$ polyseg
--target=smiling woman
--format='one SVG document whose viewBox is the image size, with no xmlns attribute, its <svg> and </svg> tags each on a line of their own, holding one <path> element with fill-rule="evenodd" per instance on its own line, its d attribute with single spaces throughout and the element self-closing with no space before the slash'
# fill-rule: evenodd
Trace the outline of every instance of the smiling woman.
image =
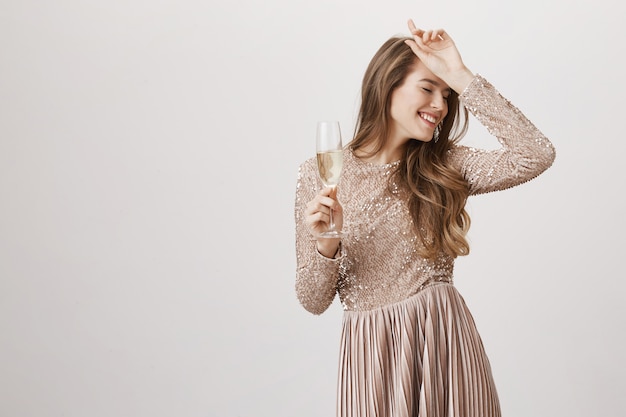
<svg viewBox="0 0 626 417">
<path fill-rule="evenodd" d="M 512 187 L 536 177 L 551 165 L 556 154 L 551 143 L 519 110 L 502 97 L 489 82 L 467 70 L 451 38 L 443 31 L 421 31 L 410 22 L 411 38 L 393 38 L 384 43 L 369 64 L 363 80 L 361 105 L 356 134 L 345 156 L 343 174 L 335 193 L 321 186 L 312 158 L 300 166 L 295 207 L 297 263 L 296 290 L 302 306 L 316 315 L 326 311 L 337 293 L 345 310 L 341 343 L 337 416 L 417 416 L 500 417 L 500 406 L 489 362 L 472 316 L 452 281 L 455 257 L 470 252 L 466 236 L 470 222 L 465 206 L 468 196 Z M 468 110 L 498 138 L 502 148 L 492 151 L 467 148 L 457 143 L 466 131 Z M 323 238 L 318 231 L 328 227 L 331 212 L 348 232 L 341 238 Z"/>
<path fill-rule="evenodd" d="M 434 133 L 440 122 L 444 120 L 448 112 L 448 101 L 452 90 L 440 79 L 436 76 L 420 61 L 416 59 L 414 66 L 406 76 L 402 84 L 394 90 L 391 96 L 390 115 L 392 123 L 387 142 L 394 142 L 399 144 L 398 148 L 409 139 L 414 139 L 425 142 L 439 138 Z"/>
<path fill-rule="evenodd" d="M 540 180 L 503 192 L 468 198 L 470 256 L 454 259 L 455 286 L 468 303 L 488 353 L 503 411 L 508 416 L 618 416 L 624 414 L 622 396 L 626 389 L 622 329 L 626 327 L 626 285 L 622 242 L 626 228 L 626 203 L 622 198 L 626 145 L 619 128 L 626 96 L 623 17 L 614 1 L 435 1 L 244 1 L 166 0 L 52 1 L 2 1 L 0 23 L 0 416 L 114 416 L 325 417 L 333 415 L 343 306 L 334 287 L 334 301 L 321 317 L 307 313 L 294 294 L 293 194 L 299 162 L 314 154 L 315 121 L 333 119 L 345 128 L 346 175 L 338 190 L 347 221 L 342 268 L 340 295 L 349 307 L 375 296 L 384 303 L 382 287 L 406 289 L 402 267 L 416 269 L 410 239 L 420 239 L 411 229 L 394 228 L 394 207 L 374 194 L 388 169 L 399 169 L 400 161 L 363 153 L 355 160 L 351 140 L 361 79 L 376 50 L 393 34 L 405 31 L 405 14 L 417 13 L 422 26 L 447 28 L 469 68 L 480 72 L 534 122 L 558 148 L 557 161 Z M 470 115 L 470 129 L 458 144 L 474 146 L 478 162 L 484 149 L 500 148 L 504 159 L 519 140 L 504 127 L 493 132 L 511 144 L 501 145 Z M 479 80 L 460 97 L 458 125 L 447 137 L 458 137 L 467 105 L 487 116 L 509 108 L 494 111 L 491 90 Z M 423 148 L 437 152 L 459 96 L 453 91 L 448 99 L 448 115 Z M 376 137 L 386 122 L 374 114 L 361 122 L 360 135 Z M 461 175 L 470 179 L 491 176 L 472 163 Z M 392 91 L 380 76 L 363 92 Z M 303 170 L 304 198 L 319 192 Z M 445 168 L 416 158 L 423 174 Z M 450 149 L 449 163 L 459 161 L 466 148 Z M 392 231 L 400 240 L 392 247 L 382 234 Z M 427 65 L 432 73 L 454 89 L 454 82 Z M 427 177 L 419 177 L 417 192 L 426 193 Z M 367 268 L 376 262 L 380 283 L 376 282 Z M 378 106 L 376 97 L 370 95 L 366 105 Z"/>
</svg>

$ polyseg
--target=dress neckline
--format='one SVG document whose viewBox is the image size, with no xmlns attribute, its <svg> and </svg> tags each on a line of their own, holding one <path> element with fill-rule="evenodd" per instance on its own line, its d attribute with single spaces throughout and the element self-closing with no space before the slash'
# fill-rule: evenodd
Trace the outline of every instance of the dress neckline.
<svg viewBox="0 0 626 417">
<path fill-rule="evenodd" d="M 353 149 L 348 146 L 347 152 L 356 163 L 366 167 L 369 167 L 373 169 L 387 169 L 391 168 L 396 167 L 400 164 L 401 160 L 394 161 L 384 164 L 377 164 L 370 162 L 364 160 L 360 158 L 355 154 Z"/>
</svg>

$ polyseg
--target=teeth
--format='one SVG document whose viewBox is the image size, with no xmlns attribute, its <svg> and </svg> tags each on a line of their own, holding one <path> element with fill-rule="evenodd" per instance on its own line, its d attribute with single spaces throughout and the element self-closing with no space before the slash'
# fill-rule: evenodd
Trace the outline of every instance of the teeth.
<svg viewBox="0 0 626 417">
<path fill-rule="evenodd" d="M 422 113 L 420 113 L 421 117 L 426 120 L 432 123 L 434 123 L 436 122 L 436 118 L 435 118 L 430 115 Z"/>
</svg>

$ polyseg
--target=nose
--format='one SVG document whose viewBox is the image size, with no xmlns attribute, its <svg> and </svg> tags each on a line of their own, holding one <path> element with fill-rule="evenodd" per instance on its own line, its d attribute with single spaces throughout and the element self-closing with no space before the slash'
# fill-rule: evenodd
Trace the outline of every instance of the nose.
<svg viewBox="0 0 626 417">
<path fill-rule="evenodd" d="M 442 94 L 434 94 L 431 103 L 431 107 L 438 110 L 442 110 L 444 109 L 446 104 L 446 100 L 443 96 Z"/>
</svg>

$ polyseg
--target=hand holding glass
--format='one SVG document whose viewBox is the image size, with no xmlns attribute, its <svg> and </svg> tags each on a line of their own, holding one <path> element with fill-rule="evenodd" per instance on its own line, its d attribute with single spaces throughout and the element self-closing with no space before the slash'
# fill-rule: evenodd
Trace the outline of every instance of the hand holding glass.
<svg viewBox="0 0 626 417">
<path fill-rule="evenodd" d="M 318 171 L 322 183 L 327 187 L 335 188 L 338 184 L 343 166 L 343 147 L 339 122 L 335 121 L 329 121 L 327 122 L 318 122 L 317 127 L 316 142 Z M 320 235 L 320 237 L 331 238 L 338 238 L 343 236 L 343 233 L 337 230 L 333 218 L 333 210 L 330 209 L 329 229 Z"/>
</svg>

